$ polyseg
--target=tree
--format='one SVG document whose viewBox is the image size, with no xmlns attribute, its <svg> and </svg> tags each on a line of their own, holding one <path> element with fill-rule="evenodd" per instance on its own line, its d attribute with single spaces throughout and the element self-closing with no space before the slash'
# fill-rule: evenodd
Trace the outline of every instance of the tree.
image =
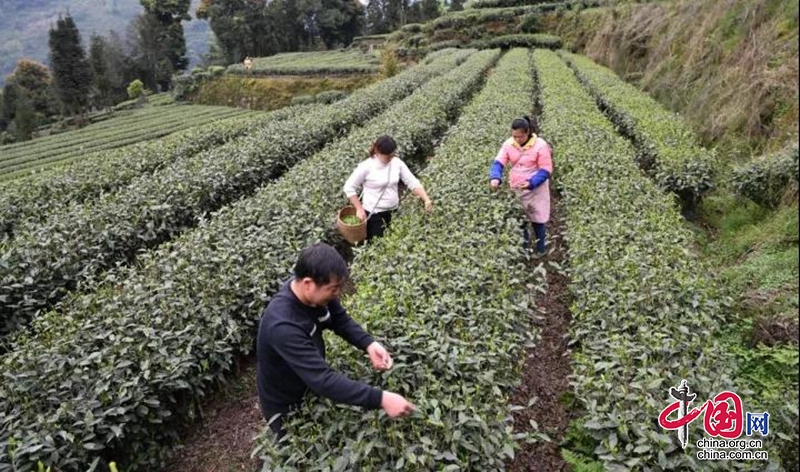
<svg viewBox="0 0 800 472">
<path fill-rule="evenodd" d="M 462 11 L 464 8 L 464 0 L 451 0 L 450 3 L 449 11 Z"/>
<path fill-rule="evenodd" d="M 16 115 L 11 126 L 17 142 L 30 140 L 37 126 L 37 117 L 32 103 L 25 93 L 21 93 L 17 99 L 15 104 L 16 110 Z"/>
<path fill-rule="evenodd" d="M 141 79 L 148 88 L 161 91 L 169 89 L 172 75 L 177 71 L 171 60 L 169 50 L 173 46 L 167 38 L 169 33 L 155 15 L 148 13 L 143 13 L 137 17 L 131 25 L 130 34 L 132 47 L 131 58 L 137 72 L 136 76 Z"/>
<path fill-rule="evenodd" d="M 53 81 L 56 93 L 61 103 L 64 114 L 71 115 L 83 112 L 89 102 L 89 93 L 92 82 L 91 70 L 81 41 L 80 33 L 68 12 L 65 16 L 59 16 L 55 28 L 51 28 L 49 33 L 50 60 L 53 70 Z"/>
<path fill-rule="evenodd" d="M 369 0 L 365 8 L 365 20 L 367 33 L 372 35 L 388 33 L 388 28 L 385 16 L 385 0 Z"/>
<path fill-rule="evenodd" d="M 423 0 L 418 3 L 420 6 L 421 14 L 421 18 L 420 22 L 426 22 L 432 20 L 436 18 L 440 15 L 439 6 L 439 0 Z"/>
<path fill-rule="evenodd" d="M 110 66 L 108 62 L 108 47 L 104 38 L 98 35 L 92 35 L 90 39 L 89 56 L 89 61 L 92 71 L 94 79 L 92 95 L 92 101 L 94 105 L 99 108 L 105 108 L 114 104 L 112 95 L 113 89 Z"/>
<path fill-rule="evenodd" d="M 364 9 L 359 0 L 253 0 L 202 0 L 196 12 L 198 18 L 207 19 L 229 63 L 240 62 L 245 56 L 266 56 L 280 52 L 332 48 L 349 44 L 355 36 L 362 34 L 364 27 Z"/>
<path fill-rule="evenodd" d="M 407 23 L 407 17 L 410 6 L 409 0 L 385 0 L 384 5 L 385 6 L 384 13 L 384 17 L 388 31 L 394 31 Z"/>
<path fill-rule="evenodd" d="M 206 69 L 212 66 L 224 66 L 235 61 L 228 61 L 226 52 L 213 30 L 210 32 L 209 47 L 208 52 L 202 55 L 199 66 Z"/>
<path fill-rule="evenodd" d="M 13 120 L 16 114 L 16 106 L 17 98 L 20 93 L 19 87 L 15 84 L 13 82 L 7 81 L 2 92 L 3 98 L 2 107 L 0 107 L 0 130 L 4 130 L 7 129 Z"/>
<path fill-rule="evenodd" d="M 228 63 L 240 62 L 247 56 L 266 56 L 282 51 L 283 33 L 277 18 L 278 9 L 275 5 L 268 9 L 265 0 L 203 0 L 195 12 L 199 19 L 207 19 L 219 45 L 223 52 Z"/>
<path fill-rule="evenodd" d="M 281 30 L 281 35 L 282 43 L 280 49 L 282 51 L 296 51 L 307 50 L 313 42 L 313 38 L 310 36 L 306 27 L 307 15 L 307 0 L 274 0 L 268 5 L 267 14 L 274 19 L 275 23 Z"/>
<path fill-rule="evenodd" d="M 147 32 L 156 35 L 141 42 L 149 48 L 146 54 L 149 58 L 148 63 L 160 89 L 165 91 L 169 86 L 171 77 L 174 72 L 187 69 L 188 61 L 186 54 L 186 45 L 181 22 L 185 20 L 192 20 L 188 13 L 192 0 L 140 0 L 145 12 L 139 25 Z"/>
<path fill-rule="evenodd" d="M 121 36 L 115 30 L 110 30 L 105 40 L 105 57 L 108 70 L 108 77 L 111 87 L 111 95 L 110 100 L 113 105 L 126 100 L 127 96 L 126 88 L 128 84 L 139 76 L 139 71 L 136 63 L 130 54 L 130 47 L 127 47 Z"/>
<path fill-rule="evenodd" d="M 318 10 L 313 12 L 312 16 L 316 23 L 315 29 L 328 49 L 349 44 L 355 36 L 360 35 L 363 28 L 363 8 L 358 0 L 321 0 L 317 6 Z"/>
<path fill-rule="evenodd" d="M 17 64 L 14 71 L 7 77 L 6 83 L 12 83 L 18 86 L 21 92 L 25 94 L 30 101 L 34 111 L 43 117 L 51 116 L 58 111 L 54 103 L 56 100 L 51 86 L 52 82 L 52 76 L 50 70 L 44 65 L 36 61 L 28 59 L 20 59 Z"/>
</svg>

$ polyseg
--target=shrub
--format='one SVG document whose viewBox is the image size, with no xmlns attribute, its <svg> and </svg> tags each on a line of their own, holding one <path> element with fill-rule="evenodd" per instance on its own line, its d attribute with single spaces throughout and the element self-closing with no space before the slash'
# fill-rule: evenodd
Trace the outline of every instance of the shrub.
<svg viewBox="0 0 800 472">
<path fill-rule="evenodd" d="M 392 77 L 398 73 L 400 65 L 396 51 L 396 46 L 392 44 L 387 44 L 380 50 L 380 63 L 379 70 L 382 77 L 387 78 Z"/>
<path fill-rule="evenodd" d="M 127 88 L 127 93 L 130 99 L 138 99 L 145 94 L 144 84 L 139 79 L 135 79 L 137 80 L 132 81 Z"/>
<path fill-rule="evenodd" d="M 349 95 L 346 91 L 336 90 L 331 90 L 317 94 L 315 98 L 318 103 L 326 104 L 330 104 L 345 98 Z"/>
<path fill-rule="evenodd" d="M 542 34 L 516 34 L 514 35 L 508 35 L 491 38 L 484 40 L 483 48 L 502 48 L 506 49 L 515 47 L 558 49 L 562 47 L 561 39 L 557 36 Z"/>
<path fill-rule="evenodd" d="M 401 27 L 400 30 L 404 32 L 411 33 L 421 33 L 423 30 L 423 25 L 418 23 L 410 23 Z"/>
<path fill-rule="evenodd" d="M 560 55 L 572 68 L 580 81 L 612 121 L 624 134 L 632 139 L 636 148 L 636 159 L 641 169 L 645 172 L 663 189 L 679 196 L 686 217 L 692 217 L 702 196 L 714 188 L 714 153 L 702 147 L 697 136 L 686 121 L 634 86 L 625 82 L 613 71 L 597 64 L 586 57 L 560 51 Z"/>
<path fill-rule="evenodd" d="M 464 42 L 457 40 L 450 40 L 446 41 L 443 41 L 431 44 L 428 48 L 431 52 L 452 48 L 458 48 L 462 46 Z"/>
<path fill-rule="evenodd" d="M 310 104 L 315 102 L 315 97 L 311 95 L 299 95 L 292 98 L 291 103 L 293 105 L 303 105 Z"/>
<path fill-rule="evenodd" d="M 750 199 L 759 205 L 773 210 L 778 207 L 790 186 L 797 187 L 799 170 L 798 161 L 798 144 L 795 143 L 790 149 L 772 155 L 766 156 L 748 165 L 737 168 L 734 172 L 732 179 L 733 186 L 737 193 Z"/>
</svg>

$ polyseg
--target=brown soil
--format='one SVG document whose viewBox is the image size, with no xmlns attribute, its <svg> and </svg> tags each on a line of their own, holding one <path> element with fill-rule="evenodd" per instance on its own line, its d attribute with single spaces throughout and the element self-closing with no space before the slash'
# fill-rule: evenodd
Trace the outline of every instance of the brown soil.
<svg viewBox="0 0 800 472">
<path fill-rule="evenodd" d="M 186 472 L 231 472 L 245 471 L 252 472 L 260 469 L 260 461 L 249 457 L 255 446 L 254 439 L 265 424 L 257 402 L 256 387 L 256 368 L 255 357 L 250 357 L 243 362 L 240 374 L 231 385 L 216 392 L 203 405 L 204 417 L 186 437 L 184 446 L 177 450 L 172 461 L 163 468 L 163 472 L 181 471 Z"/>
<path fill-rule="evenodd" d="M 762 316 L 756 320 L 751 336 L 750 343 L 753 347 L 763 344 L 768 346 L 785 345 L 798 345 L 800 336 L 797 319 L 793 319 L 787 316 Z"/>
<path fill-rule="evenodd" d="M 548 241 L 550 253 L 546 258 L 532 261 L 533 265 L 543 263 L 547 271 L 547 292 L 536 304 L 544 313 L 533 313 L 533 323 L 538 328 L 541 338 L 534 348 L 528 350 L 522 374 L 522 382 L 512 397 L 512 405 L 527 405 L 531 397 L 537 399 L 531 407 L 514 413 L 514 432 L 532 432 L 530 421 L 536 422 L 539 433 L 545 433 L 552 441 L 538 440 L 531 444 L 522 442 L 522 448 L 508 466 L 508 470 L 514 472 L 545 472 L 570 471 L 571 467 L 564 461 L 559 452 L 559 445 L 572 418 L 568 408 L 561 399 L 570 389 L 568 377 L 571 373 L 566 337 L 571 319 L 568 285 L 569 281 L 563 271 L 567 258 L 565 242 L 562 237 L 564 214 L 558 198 L 553 196 L 554 212 L 548 227 Z"/>
</svg>

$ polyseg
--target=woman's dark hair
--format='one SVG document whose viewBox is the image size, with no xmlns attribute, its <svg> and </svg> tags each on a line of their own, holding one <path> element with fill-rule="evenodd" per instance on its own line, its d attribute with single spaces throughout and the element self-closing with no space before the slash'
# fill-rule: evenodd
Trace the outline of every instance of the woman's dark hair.
<svg viewBox="0 0 800 472">
<path fill-rule="evenodd" d="M 306 248 L 302 251 L 294 268 L 294 277 L 299 280 L 309 276 L 317 285 L 324 285 L 328 283 L 333 279 L 340 281 L 346 280 L 349 276 L 349 270 L 345 261 L 341 255 L 332 247 L 324 243 L 317 243 Z"/>
<path fill-rule="evenodd" d="M 387 135 L 383 135 L 376 139 L 374 143 L 371 146 L 369 151 L 370 155 L 374 155 L 378 153 L 386 155 L 392 155 L 396 151 L 397 147 L 396 143 L 393 138 Z"/>
<path fill-rule="evenodd" d="M 539 126 L 537 121 L 532 119 L 527 116 L 523 116 L 522 118 L 518 118 L 513 121 L 511 126 L 512 130 L 519 130 L 523 131 L 527 133 L 529 138 L 534 134 L 540 134 Z"/>
</svg>

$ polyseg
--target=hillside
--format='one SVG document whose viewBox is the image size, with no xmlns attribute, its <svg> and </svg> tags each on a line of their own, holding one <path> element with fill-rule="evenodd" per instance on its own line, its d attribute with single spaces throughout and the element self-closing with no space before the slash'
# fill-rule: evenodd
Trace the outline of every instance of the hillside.
<svg viewBox="0 0 800 472">
<path fill-rule="evenodd" d="M 94 33 L 106 35 L 111 28 L 123 36 L 132 19 L 142 11 L 140 0 L 5 0 L 0 11 L 0 87 L 4 83 L 6 75 L 13 71 L 18 59 L 26 57 L 45 62 L 48 54 L 48 30 L 60 12 L 69 10 L 84 37 L 84 47 L 88 45 L 88 37 Z M 184 24 L 185 33 L 190 64 L 194 64 L 207 50 L 209 31 L 207 22 L 195 20 Z M 194 17 L 194 10 L 200 0 L 193 0 L 190 12 Z"/>
<path fill-rule="evenodd" d="M 256 55 L 240 64 L 199 68 L 173 81 L 173 91 L 117 105 L 112 119 L 92 112 L 90 126 L 0 148 L 0 472 L 140 472 L 270 470 L 321 472 L 358 470 L 463 471 L 799 471 L 800 436 L 800 291 L 797 1 L 787 0 L 470 0 L 465 10 L 359 37 L 346 49 Z M 400 157 L 424 190 L 388 183 L 400 198 L 381 236 L 356 244 L 348 236 L 341 209 L 366 206 L 341 190 L 367 159 L 381 160 L 391 175 Z M 245 0 L 252 6 L 268 1 L 286 7 L 265 30 L 295 39 L 300 0 Z M 264 388 L 282 387 L 292 374 L 308 382 L 309 394 L 280 397 L 289 414 L 273 415 Z M 326 242 L 325 264 L 307 266 L 330 277 L 324 284 L 304 278 L 301 249 Z M 310 323 L 288 337 L 272 320 L 286 291 L 299 302 L 285 315 Z M 303 365 L 327 378 L 378 389 L 382 411 L 369 397 L 303 373 Z M 386 350 L 360 346 L 341 326 L 359 324 Z M 261 355 L 266 347 L 278 351 L 289 370 L 275 377 Z M 294 273 L 321 296 L 312 302 L 284 283 Z M 369 6 L 386 16 L 404 0 L 379 0 Z M 248 33 L 234 30 L 226 44 L 243 44 Z M 395 153 L 375 141 L 385 134 L 395 139 Z M 271 110 L 256 113 L 207 103 Z M 346 264 L 349 278 L 329 267 Z"/>
</svg>

